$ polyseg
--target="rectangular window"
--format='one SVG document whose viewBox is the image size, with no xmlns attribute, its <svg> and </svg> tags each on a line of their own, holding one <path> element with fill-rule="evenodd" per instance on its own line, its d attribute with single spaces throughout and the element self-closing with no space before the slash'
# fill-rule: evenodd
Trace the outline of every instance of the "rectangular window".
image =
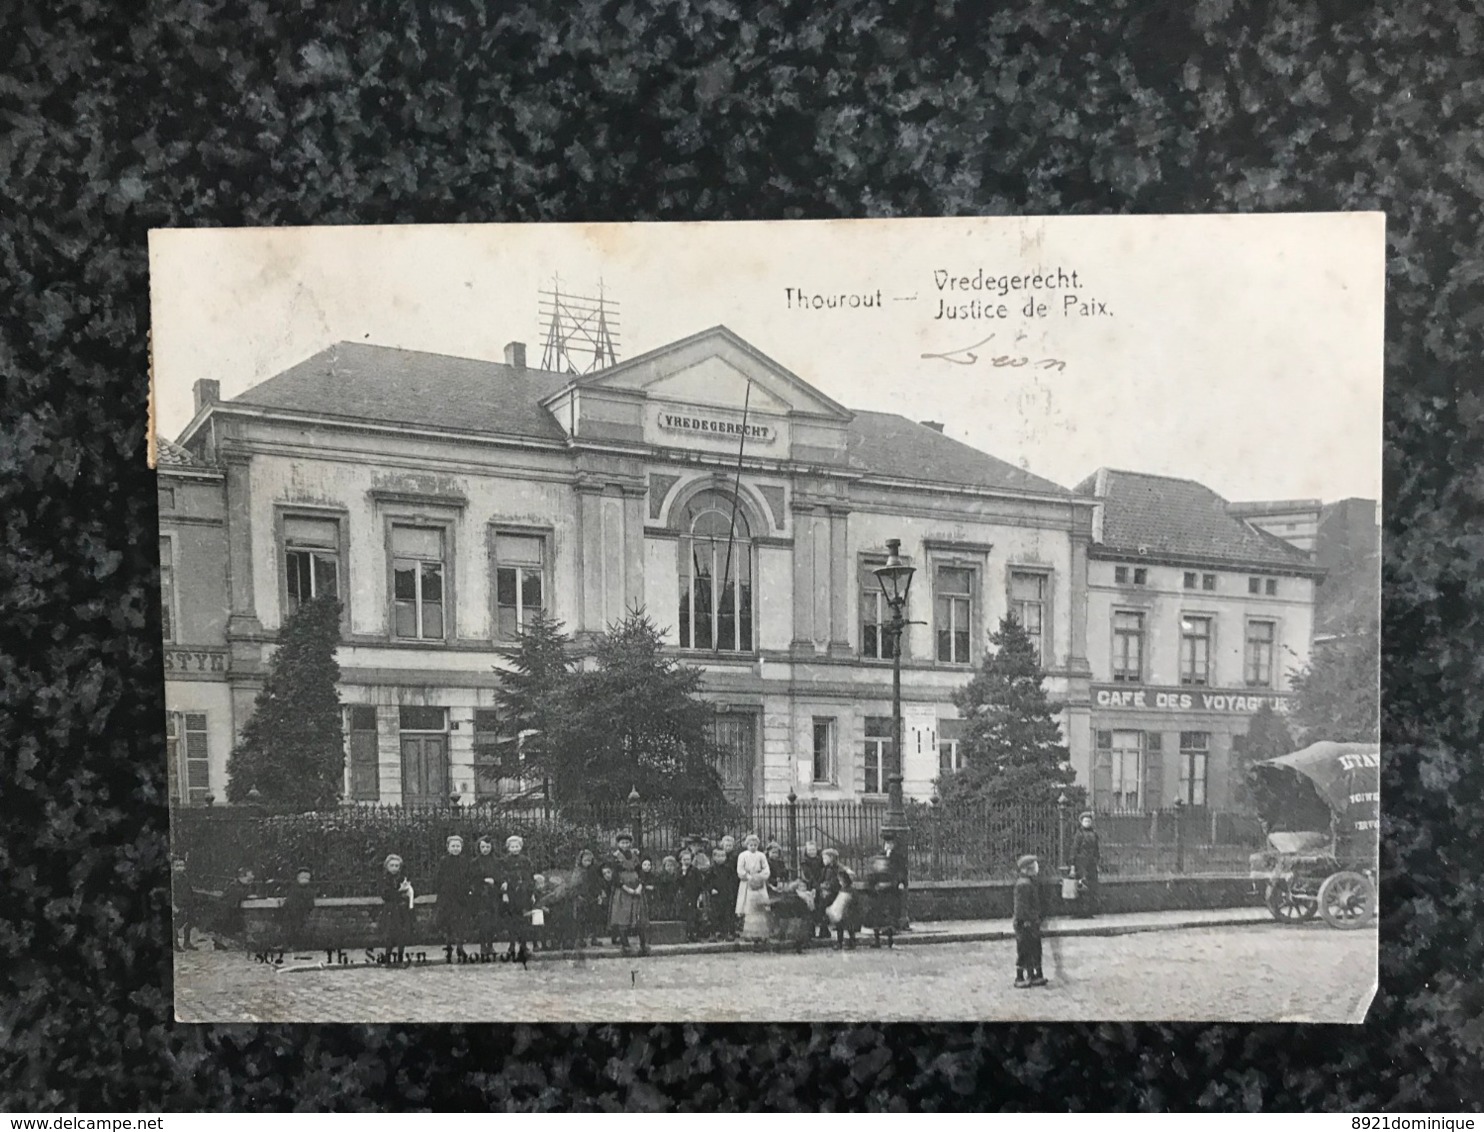
<svg viewBox="0 0 1484 1132">
<path fill-rule="evenodd" d="M 162 629 L 163 640 L 168 643 L 175 642 L 175 572 L 173 550 L 173 539 L 168 536 L 160 536 L 159 541 Z"/>
<path fill-rule="evenodd" d="M 1273 680 L 1273 660 L 1275 637 L 1275 623 L 1271 621 L 1248 621 L 1245 660 L 1245 684 L 1250 687 L 1271 687 Z"/>
<path fill-rule="evenodd" d="M 374 802 L 379 800 L 379 752 L 376 710 L 374 706 L 352 706 L 347 709 L 348 721 L 350 776 L 350 796 L 352 800 Z"/>
<path fill-rule="evenodd" d="M 322 596 L 339 596 L 339 555 L 340 535 L 338 519 L 289 515 L 283 518 L 283 529 L 286 582 L 287 613 L 292 614 L 303 603 Z"/>
<path fill-rule="evenodd" d="M 1181 624 L 1180 667 L 1180 684 L 1185 685 L 1208 685 L 1210 680 L 1211 621 L 1209 617 L 1183 617 Z"/>
<path fill-rule="evenodd" d="M 935 615 L 937 638 L 937 659 L 941 662 L 959 664 L 971 664 L 972 587 L 973 571 L 967 568 L 940 566 L 934 572 L 935 592 Z"/>
<path fill-rule="evenodd" d="M 444 638 L 444 532 L 438 528 L 394 525 L 392 529 L 394 636 L 401 639 L 440 640 Z"/>
<path fill-rule="evenodd" d="M 835 723 L 834 719 L 814 718 L 813 723 L 812 752 L 812 782 L 819 784 L 835 783 Z"/>
<path fill-rule="evenodd" d="M 1115 584 L 1127 584 L 1129 572 L 1127 566 L 1117 566 L 1115 569 Z"/>
<path fill-rule="evenodd" d="M 1136 585 L 1145 585 L 1147 582 L 1147 568 L 1135 568 L 1133 572 L 1133 583 Z"/>
<path fill-rule="evenodd" d="M 182 788 L 181 799 L 189 804 L 203 804 L 210 791 L 209 776 L 209 748 L 207 722 L 207 713 L 183 713 L 183 733 L 181 747 L 183 758 L 180 780 Z"/>
<path fill-rule="evenodd" d="M 1269 578 L 1265 580 L 1265 594 L 1268 596 L 1276 596 L 1278 591 L 1278 582 L 1276 578 Z"/>
<path fill-rule="evenodd" d="M 419 731 L 442 732 L 447 730 L 446 708 L 434 707 L 412 706 L 399 708 L 399 730 L 404 731 Z"/>
<path fill-rule="evenodd" d="M 865 736 L 863 746 L 864 794 L 885 794 L 887 789 L 886 771 L 893 734 L 893 721 L 891 717 L 866 717 L 865 722 Z"/>
<path fill-rule="evenodd" d="M 1113 731 L 1111 738 L 1111 770 L 1110 801 L 1113 808 L 1124 810 L 1136 810 L 1140 808 L 1143 777 L 1142 770 L 1142 745 L 1143 733 L 1138 731 Z"/>
<path fill-rule="evenodd" d="M 494 538 L 496 589 L 496 631 L 500 638 L 513 639 L 527 626 L 532 615 L 545 609 L 545 540 L 540 536 L 497 533 Z"/>
<path fill-rule="evenodd" d="M 961 746 L 965 724 L 963 719 L 939 719 L 937 726 L 939 765 L 939 775 L 952 773 L 962 768 L 964 761 Z"/>
<path fill-rule="evenodd" d="M 492 799 L 500 797 L 500 779 L 518 777 L 518 745 L 514 742 L 500 742 L 498 713 L 493 709 L 475 709 L 473 727 L 476 799 Z"/>
<path fill-rule="evenodd" d="M 1113 635 L 1114 651 L 1112 677 L 1115 682 L 1137 683 L 1142 681 L 1144 622 L 1143 614 L 1135 612 L 1116 611 L 1113 616 Z"/>
<path fill-rule="evenodd" d="M 1248 577 L 1248 592 L 1252 595 L 1256 595 L 1260 594 L 1261 588 L 1261 578 L 1257 577 Z"/>
<path fill-rule="evenodd" d="M 1206 803 L 1207 769 L 1211 734 L 1202 732 L 1180 732 L 1180 797 L 1189 805 L 1203 807 Z"/>
<path fill-rule="evenodd" d="M 1192 590 L 1197 588 L 1197 572 L 1183 572 L 1183 588 Z"/>
<path fill-rule="evenodd" d="M 1205 591 L 1215 591 L 1217 588 L 1217 576 L 1214 574 L 1202 574 L 1202 589 Z"/>
<path fill-rule="evenodd" d="M 1044 664 L 1045 608 L 1048 578 L 1044 573 L 1013 571 L 1011 575 L 1011 612 L 1030 638 L 1038 664 Z"/>
<path fill-rule="evenodd" d="M 885 558 L 862 561 L 858 583 L 860 599 L 861 633 L 861 654 L 866 659 L 894 659 L 897 641 L 889 626 L 892 620 L 892 614 L 878 580 L 873 572 L 875 568 L 885 564 Z M 903 618 L 911 616 L 904 607 Z"/>
<path fill-rule="evenodd" d="M 938 744 L 939 764 L 939 774 L 948 774 L 956 772 L 962 768 L 962 762 L 959 747 L 959 741 L 954 739 L 940 739 Z"/>
</svg>

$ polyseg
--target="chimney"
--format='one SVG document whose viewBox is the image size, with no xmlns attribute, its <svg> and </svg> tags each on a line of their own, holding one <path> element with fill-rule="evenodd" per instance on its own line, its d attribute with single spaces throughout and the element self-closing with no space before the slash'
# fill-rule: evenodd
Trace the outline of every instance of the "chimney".
<svg viewBox="0 0 1484 1132">
<path fill-rule="evenodd" d="M 211 379 L 198 379 L 193 386 L 195 411 L 199 413 L 205 406 L 220 402 L 220 381 Z"/>
<path fill-rule="evenodd" d="M 526 369 L 526 347 L 524 342 L 513 341 L 507 344 L 504 349 L 505 363 L 509 366 L 518 369 Z"/>
<path fill-rule="evenodd" d="M 925 420 L 920 422 L 924 426 L 940 433 L 944 433 L 944 422 Z"/>
</svg>

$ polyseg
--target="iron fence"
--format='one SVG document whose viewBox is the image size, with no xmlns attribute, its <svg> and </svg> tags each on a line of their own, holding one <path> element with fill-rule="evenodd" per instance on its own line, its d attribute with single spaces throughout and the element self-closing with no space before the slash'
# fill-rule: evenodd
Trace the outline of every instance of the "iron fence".
<svg viewBox="0 0 1484 1132">
<path fill-rule="evenodd" d="M 310 867 L 323 895 L 354 895 L 372 891 L 386 854 L 397 852 L 414 883 L 430 879 L 445 851 L 446 836 L 458 832 L 472 856 L 478 837 L 489 836 L 500 854 L 510 833 L 524 836 L 526 853 L 538 870 L 567 871 L 585 846 L 605 856 L 619 830 L 630 830 L 642 851 L 655 858 L 678 852 L 693 837 L 713 846 L 729 833 L 740 841 L 748 832 L 780 845 L 796 864 L 808 843 L 837 850 L 842 864 L 859 872 L 881 847 L 886 806 L 872 802 L 799 800 L 738 806 L 694 806 L 621 800 L 554 807 L 543 803 L 452 805 L 348 805 L 326 812 L 274 814 L 255 807 L 187 808 L 174 813 L 174 850 L 187 856 L 196 886 L 215 890 L 249 864 L 263 892 L 287 885 L 298 867 Z M 1018 856 L 1034 852 L 1048 871 L 1066 862 L 1077 815 L 1055 804 L 1000 807 L 984 804 L 936 805 L 911 802 L 906 809 L 908 873 L 914 882 L 1013 878 Z M 1104 876 L 1192 873 L 1246 874 L 1248 856 L 1263 840 L 1256 823 L 1239 815 L 1178 808 L 1097 815 Z"/>
</svg>

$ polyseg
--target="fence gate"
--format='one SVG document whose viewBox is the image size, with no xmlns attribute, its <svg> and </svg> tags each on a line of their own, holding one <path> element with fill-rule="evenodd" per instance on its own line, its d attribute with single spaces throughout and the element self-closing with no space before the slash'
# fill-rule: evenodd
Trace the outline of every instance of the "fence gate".
<svg viewBox="0 0 1484 1132">
<path fill-rule="evenodd" d="M 725 796 L 730 803 L 743 807 L 750 807 L 752 803 L 757 734 L 757 717 L 751 713 L 733 711 L 715 716 L 713 723 L 713 737 L 719 750 L 718 767 Z"/>
</svg>

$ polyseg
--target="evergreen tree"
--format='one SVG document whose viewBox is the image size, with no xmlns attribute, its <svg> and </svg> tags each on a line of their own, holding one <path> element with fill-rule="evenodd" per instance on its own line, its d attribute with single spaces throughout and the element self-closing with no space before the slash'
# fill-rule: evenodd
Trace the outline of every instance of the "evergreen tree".
<svg viewBox="0 0 1484 1132">
<path fill-rule="evenodd" d="M 624 798 L 635 787 L 647 801 L 721 802 L 722 794 L 711 731 L 713 708 L 698 696 L 704 674 L 663 654 L 661 632 L 642 610 L 634 610 L 604 633 L 595 644 L 595 668 L 573 674 L 565 702 L 566 720 L 553 762 L 559 769 L 560 800 Z"/>
<path fill-rule="evenodd" d="M 1251 717 L 1246 734 L 1234 737 L 1232 756 L 1233 801 L 1239 809 L 1251 810 L 1255 802 L 1250 768 L 1257 762 L 1292 752 L 1296 747 L 1285 719 L 1267 702 Z"/>
<path fill-rule="evenodd" d="M 991 649 L 969 683 L 954 694 L 954 701 L 965 723 L 960 745 L 964 766 L 938 778 L 938 792 L 945 805 L 958 801 L 980 800 L 1006 804 L 1051 802 L 1064 789 L 1078 805 L 1086 792 L 1071 787 L 1075 777 L 1056 717 L 1064 705 L 1049 700 L 1043 685 L 1043 675 L 1029 637 L 1013 617 L 1006 617 L 990 639 Z"/>
<path fill-rule="evenodd" d="M 1373 621 L 1364 631 L 1328 644 L 1317 650 L 1311 664 L 1292 678 L 1293 698 L 1291 715 L 1305 745 L 1322 740 L 1346 742 L 1378 742 L 1379 735 L 1379 634 Z"/>
<path fill-rule="evenodd" d="M 228 801 L 245 802 L 254 786 L 265 803 L 309 809 L 327 808 L 337 803 L 343 790 L 345 756 L 341 706 L 337 689 L 340 670 L 334 654 L 340 642 L 340 602 L 331 596 L 307 601 L 284 621 L 266 679 L 238 743 L 228 759 Z"/>
<path fill-rule="evenodd" d="M 540 610 L 534 612 L 521 630 L 516 646 L 499 650 L 511 667 L 500 672 L 500 686 L 497 693 L 498 741 L 492 750 L 480 750 L 482 775 L 499 777 L 502 753 L 513 753 L 518 749 L 525 762 L 525 773 L 541 773 L 560 779 L 562 769 L 550 755 L 563 749 L 562 734 L 566 716 L 565 704 L 575 663 L 571 650 L 571 639 L 565 634 L 562 623 Z"/>
</svg>

